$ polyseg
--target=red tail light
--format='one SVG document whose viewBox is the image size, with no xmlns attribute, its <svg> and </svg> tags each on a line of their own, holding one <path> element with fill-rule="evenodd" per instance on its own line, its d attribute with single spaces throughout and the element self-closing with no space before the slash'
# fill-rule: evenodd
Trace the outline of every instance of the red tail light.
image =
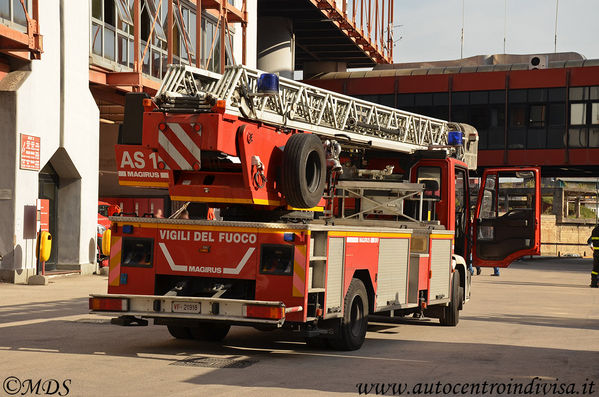
<svg viewBox="0 0 599 397">
<path fill-rule="evenodd" d="M 129 303 L 128 299 L 124 298 L 95 298 L 91 297 L 93 298 L 89 298 L 89 309 L 96 311 L 111 311 L 124 312 L 129 310 Z"/>
<path fill-rule="evenodd" d="M 248 305 L 246 307 L 246 313 L 247 317 L 254 318 L 281 319 L 285 317 L 285 311 L 283 307 L 275 306 Z"/>
</svg>

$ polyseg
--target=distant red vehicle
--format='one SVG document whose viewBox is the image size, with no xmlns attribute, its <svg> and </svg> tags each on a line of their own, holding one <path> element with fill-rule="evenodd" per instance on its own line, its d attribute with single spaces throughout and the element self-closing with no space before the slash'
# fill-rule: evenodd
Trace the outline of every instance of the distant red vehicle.
<svg viewBox="0 0 599 397">
<path fill-rule="evenodd" d="M 101 268 L 108 265 L 108 257 L 104 256 L 101 251 L 102 241 L 103 232 L 110 228 L 111 222 L 108 217 L 122 212 L 119 206 L 115 204 L 111 204 L 107 202 L 102 201 L 98 201 L 98 208 L 97 231 L 97 260 Z"/>
</svg>

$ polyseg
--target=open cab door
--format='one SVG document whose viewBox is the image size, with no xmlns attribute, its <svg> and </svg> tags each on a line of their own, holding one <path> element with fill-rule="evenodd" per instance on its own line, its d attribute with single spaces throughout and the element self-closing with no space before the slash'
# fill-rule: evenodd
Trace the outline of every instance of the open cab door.
<svg viewBox="0 0 599 397">
<path fill-rule="evenodd" d="M 485 170 L 481 182 L 475 213 L 473 229 L 473 265 L 484 267 L 508 267 L 511 262 L 523 256 L 540 254 L 540 221 L 541 211 L 540 168 L 495 168 Z"/>
</svg>

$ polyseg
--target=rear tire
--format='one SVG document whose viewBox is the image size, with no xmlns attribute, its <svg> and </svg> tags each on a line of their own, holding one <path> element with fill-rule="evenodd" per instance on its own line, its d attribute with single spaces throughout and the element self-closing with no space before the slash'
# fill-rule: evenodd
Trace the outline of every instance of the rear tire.
<svg viewBox="0 0 599 397">
<path fill-rule="evenodd" d="M 193 338 L 198 340 L 207 341 L 211 341 L 215 342 L 220 341 L 224 339 L 228 333 L 230 329 L 230 325 L 222 323 L 203 323 L 196 327 L 190 328 L 190 332 Z"/>
<path fill-rule="evenodd" d="M 189 327 L 179 326 L 167 325 L 168 332 L 175 338 L 180 339 L 191 339 L 193 338 L 190 332 L 190 331 Z"/>
<path fill-rule="evenodd" d="M 328 340 L 332 347 L 338 350 L 356 350 L 360 348 L 364 341 L 367 330 L 368 318 L 368 297 L 366 289 L 362 281 L 356 278 L 353 278 L 346 294 L 344 304 L 344 314 L 340 326 L 339 333 L 336 338 Z"/>
<path fill-rule="evenodd" d="M 456 326 L 459 322 L 460 291 L 460 281 L 458 273 L 454 272 L 452 279 L 452 283 L 451 298 L 450 302 L 448 306 L 443 307 L 443 312 L 440 318 L 440 324 L 444 326 Z"/>
<path fill-rule="evenodd" d="M 326 165 L 324 149 L 322 142 L 316 135 L 304 133 L 297 133 L 290 137 L 285 146 L 283 157 L 281 185 L 281 189 L 285 196 L 288 204 L 293 207 L 300 208 L 310 208 L 316 206 L 323 196 L 326 179 Z"/>
</svg>

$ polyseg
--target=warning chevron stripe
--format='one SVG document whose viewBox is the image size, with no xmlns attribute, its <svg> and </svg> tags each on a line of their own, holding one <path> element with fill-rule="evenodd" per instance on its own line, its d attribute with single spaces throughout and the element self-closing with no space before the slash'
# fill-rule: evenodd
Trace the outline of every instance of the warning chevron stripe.
<svg viewBox="0 0 599 397">
<path fill-rule="evenodd" d="M 194 164 L 201 164 L 200 134 L 193 130 L 193 126 L 187 124 L 183 126 L 177 123 L 167 123 L 167 127 L 162 131 L 158 131 L 158 141 L 167 164 L 176 169 L 188 170 L 192 170 Z"/>
</svg>

